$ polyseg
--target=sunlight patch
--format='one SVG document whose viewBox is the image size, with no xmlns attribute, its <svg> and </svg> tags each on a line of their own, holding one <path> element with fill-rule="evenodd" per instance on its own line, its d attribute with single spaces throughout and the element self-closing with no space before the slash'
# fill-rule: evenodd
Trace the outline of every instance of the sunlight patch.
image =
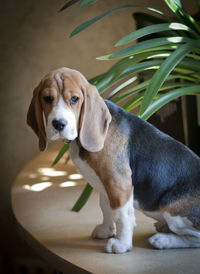
<svg viewBox="0 0 200 274">
<path fill-rule="evenodd" d="M 23 186 L 24 189 L 37 192 L 43 191 L 45 189 L 51 186 L 53 184 L 50 182 L 39 182 L 41 183 L 37 183 L 31 186 L 27 184 Z"/>
</svg>

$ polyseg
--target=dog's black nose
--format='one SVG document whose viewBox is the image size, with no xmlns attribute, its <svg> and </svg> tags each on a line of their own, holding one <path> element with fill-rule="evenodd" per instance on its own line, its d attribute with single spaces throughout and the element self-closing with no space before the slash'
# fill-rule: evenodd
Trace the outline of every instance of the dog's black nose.
<svg viewBox="0 0 200 274">
<path fill-rule="evenodd" d="M 58 120 L 54 119 L 52 122 L 53 127 L 57 130 L 60 131 L 62 131 L 66 125 L 68 123 L 66 121 L 62 119 Z"/>
</svg>

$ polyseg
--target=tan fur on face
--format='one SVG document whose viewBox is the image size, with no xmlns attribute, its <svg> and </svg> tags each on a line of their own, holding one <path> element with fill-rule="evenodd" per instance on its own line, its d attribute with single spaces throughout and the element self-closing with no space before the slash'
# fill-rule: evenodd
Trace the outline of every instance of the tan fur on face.
<svg viewBox="0 0 200 274">
<path fill-rule="evenodd" d="M 62 96 L 67 106 L 72 108 L 78 121 L 79 118 L 81 105 L 83 101 L 82 88 L 82 86 L 86 85 L 87 81 L 80 73 L 74 70 L 69 69 L 65 68 L 61 68 L 61 69 L 56 70 L 46 75 L 42 81 L 41 80 L 42 88 L 41 96 L 41 101 L 44 113 L 46 118 L 48 118 L 48 115 L 51 110 L 53 106 L 57 105 L 59 98 L 60 94 Z M 52 105 L 45 104 L 45 103 L 42 99 L 45 96 L 49 96 L 53 97 L 54 100 Z M 74 96 L 76 96 L 80 98 L 80 99 L 76 105 L 70 106 L 69 100 Z"/>
</svg>

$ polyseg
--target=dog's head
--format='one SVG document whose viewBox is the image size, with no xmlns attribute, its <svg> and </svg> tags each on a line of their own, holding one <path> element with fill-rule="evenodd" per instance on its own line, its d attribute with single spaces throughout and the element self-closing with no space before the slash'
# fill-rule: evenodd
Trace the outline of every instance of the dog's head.
<svg viewBox="0 0 200 274">
<path fill-rule="evenodd" d="M 47 142 L 52 140 L 63 139 L 70 141 L 74 140 L 78 137 L 82 146 L 87 150 L 91 152 L 95 152 L 101 150 L 103 147 L 110 121 L 111 121 L 111 115 L 105 103 L 98 93 L 96 87 L 90 84 L 80 72 L 67 68 L 61 68 L 50 73 L 44 77 L 36 88 L 34 89 L 33 96 L 27 115 L 27 122 L 39 138 L 39 147 L 42 152 L 47 148 Z"/>
</svg>

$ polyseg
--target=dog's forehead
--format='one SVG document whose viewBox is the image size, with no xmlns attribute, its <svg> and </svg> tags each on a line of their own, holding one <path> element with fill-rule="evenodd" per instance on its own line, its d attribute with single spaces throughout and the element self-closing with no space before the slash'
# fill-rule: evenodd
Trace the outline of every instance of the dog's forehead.
<svg viewBox="0 0 200 274">
<path fill-rule="evenodd" d="M 67 73 L 62 73 L 61 78 L 63 82 L 64 88 L 72 88 L 81 87 L 82 82 L 80 78 L 77 74 Z"/>
<path fill-rule="evenodd" d="M 41 80 L 40 85 L 40 89 L 44 91 L 44 90 L 57 89 L 57 82 L 55 78 L 52 74 L 48 73 L 50 74 L 48 74 Z"/>
<path fill-rule="evenodd" d="M 70 93 L 74 91 L 79 92 L 77 91 L 81 90 L 81 87 L 87 83 L 87 81 L 85 77 L 79 72 L 78 71 L 65 68 L 62 68 L 51 72 L 44 77 L 43 82 L 43 89 L 57 89 L 58 92 L 67 94 L 69 91 Z"/>
</svg>

